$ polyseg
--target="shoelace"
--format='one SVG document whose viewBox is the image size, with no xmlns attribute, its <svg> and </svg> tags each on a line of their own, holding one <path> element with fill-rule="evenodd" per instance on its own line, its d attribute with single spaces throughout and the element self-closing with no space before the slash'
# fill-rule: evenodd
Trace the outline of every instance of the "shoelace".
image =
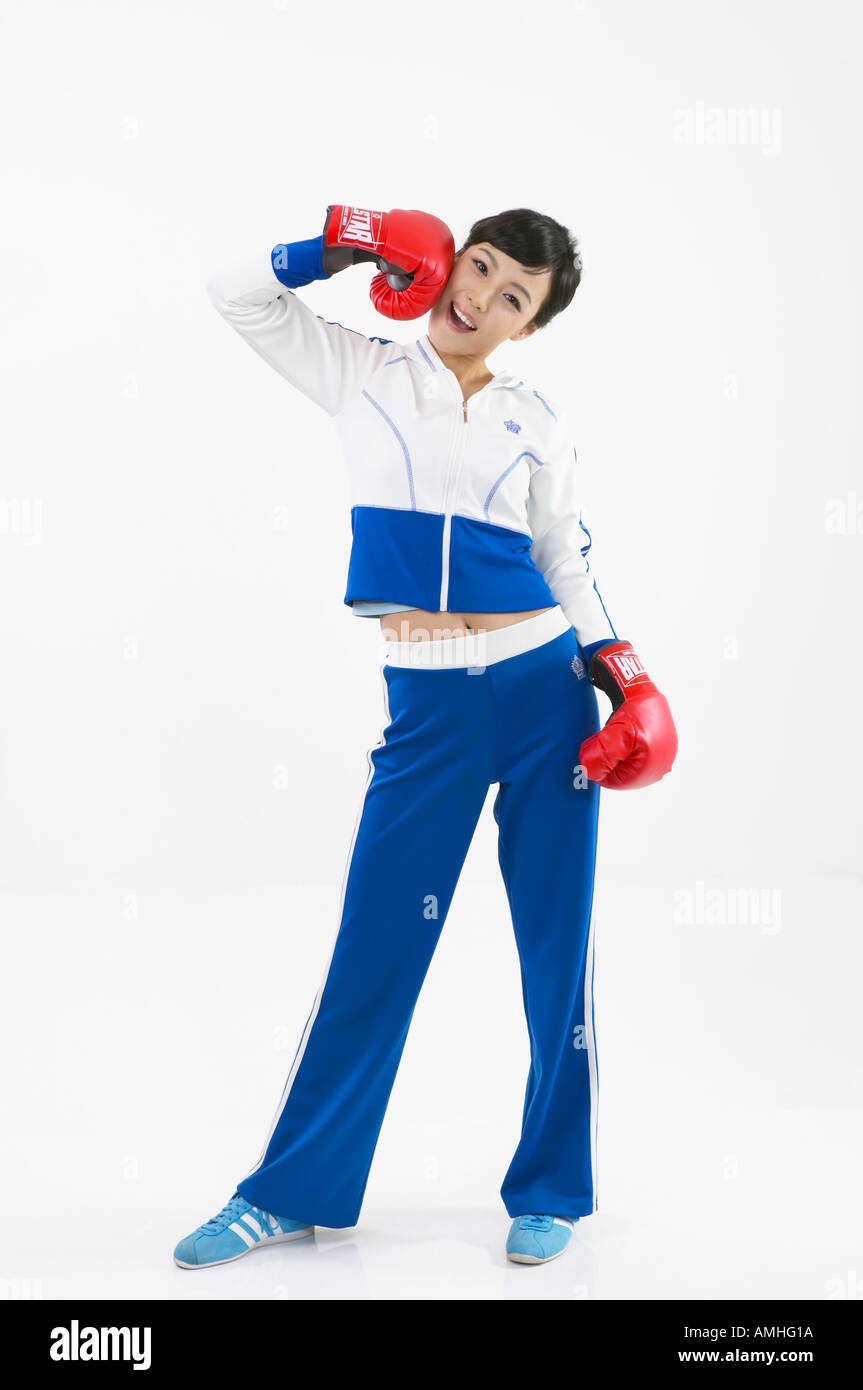
<svg viewBox="0 0 863 1390">
<path fill-rule="evenodd" d="M 532 1228 L 541 1229 L 545 1227 L 552 1219 L 552 1218 L 544 1214 L 529 1214 L 520 1218 L 521 1224 Z"/>
<path fill-rule="evenodd" d="M 231 1198 L 218 1214 L 203 1225 L 201 1229 L 208 1234 L 216 1234 L 237 1219 L 246 1205 L 246 1200 L 237 1194 Z M 250 1208 L 257 1215 L 264 1216 L 258 1209 Z M 269 1223 L 264 1221 L 264 1225 L 268 1227 Z"/>
</svg>

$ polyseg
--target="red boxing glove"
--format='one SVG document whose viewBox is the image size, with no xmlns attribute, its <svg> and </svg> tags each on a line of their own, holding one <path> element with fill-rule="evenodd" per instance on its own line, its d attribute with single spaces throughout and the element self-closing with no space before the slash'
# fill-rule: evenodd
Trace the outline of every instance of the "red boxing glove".
<svg viewBox="0 0 863 1390">
<path fill-rule="evenodd" d="M 453 236 L 447 225 L 435 216 L 421 211 L 397 209 L 385 212 L 331 204 L 327 211 L 323 235 L 324 267 L 336 261 L 328 259 L 327 250 L 334 247 L 354 247 L 367 254 L 362 258 L 377 261 L 381 272 L 371 280 L 370 297 L 378 313 L 395 320 L 408 320 L 420 317 L 431 309 L 443 292 L 454 264 L 455 248 Z"/>
<path fill-rule="evenodd" d="M 590 661 L 589 675 L 591 682 L 608 696 L 614 709 L 603 729 L 582 743 L 579 758 L 590 780 L 608 788 L 633 789 L 649 785 L 659 780 L 670 771 L 678 748 L 678 738 L 667 701 L 650 679 L 628 641 L 614 641 L 597 650 Z"/>
</svg>

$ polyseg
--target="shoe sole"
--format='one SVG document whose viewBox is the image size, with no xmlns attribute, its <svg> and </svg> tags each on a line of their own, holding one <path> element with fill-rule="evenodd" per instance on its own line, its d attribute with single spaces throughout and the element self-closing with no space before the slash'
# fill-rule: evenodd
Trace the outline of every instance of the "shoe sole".
<svg viewBox="0 0 863 1390">
<path fill-rule="evenodd" d="M 507 1258 L 514 1262 L 530 1264 L 543 1263 L 547 1262 L 562 1255 L 568 1249 L 568 1245 L 551 1255 L 544 1257 L 536 1257 L 531 1255 L 514 1252 L 507 1252 Z"/>
<path fill-rule="evenodd" d="M 213 1266 L 234 1261 L 251 1253 L 258 1249 L 271 1244 L 288 1242 L 314 1234 L 315 1227 L 311 1226 L 294 1232 L 285 1233 L 257 1241 L 252 1245 L 232 1256 L 217 1260 L 204 1261 L 193 1264 L 179 1260 L 174 1254 L 173 1258 L 174 1264 L 183 1269 L 196 1269 Z"/>
</svg>

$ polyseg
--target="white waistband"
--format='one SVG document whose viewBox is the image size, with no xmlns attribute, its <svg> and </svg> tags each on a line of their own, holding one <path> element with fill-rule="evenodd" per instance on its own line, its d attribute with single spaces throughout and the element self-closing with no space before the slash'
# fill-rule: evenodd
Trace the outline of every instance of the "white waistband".
<svg viewBox="0 0 863 1390">
<path fill-rule="evenodd" d="M 501 628 L 448 638 L 411 641 L 383 641 L 384 665 L 403 667 L 437 668 L 482 668 L 533 649 L 555 638 L 572 626 L 558 605 L 531 618 L 518 621 Z"/>
</svg>

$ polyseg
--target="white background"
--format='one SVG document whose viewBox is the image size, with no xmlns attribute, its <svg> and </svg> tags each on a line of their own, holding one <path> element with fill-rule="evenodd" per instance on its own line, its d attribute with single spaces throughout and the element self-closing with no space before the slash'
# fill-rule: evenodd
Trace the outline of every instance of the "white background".
<svg viewBox="0 0 863 1390">
<path fill-rule="evenodd" d="M 3 7 L 2 472 L 0 476 L 0 908 L 3 931 L 3 1184 L 20 1202 L 4 1219 L 0 1277 L 9 1296 L 600 1298 L 863 1296 L 861 1210 L 859 610 L 863 523 L 860 447 L 859 13 L 844 3 L 660 0 L 414 5 L 382 14 L 354 4 L 134 3 Z M 462 239 L 476 218 L 523 205 L 554 215 L 579 237 L 585 274 L 571 307 L 527 343 L 503 345 L 491 358 L 569 405 L 593 537 L 592 566 L 617 630 L 631 639 L 673 708 L 681 747 L 673 775 L 640 794 L 602 793 L 595 1014 L 600 1066 L 599 1212 L 581 1222 L 566 1257 L 529 1275 L 503 1258 L 507 1219 L 497 1191 L 517 1140 L 528 1054 L 515 947 L 497 866 L 491 792 L 418 1006 L 377 1150 L 360 1224 L 205 1272 L 178 1271 L 170 1259 L 176 1240 L 218 1210 L 257 1157 L 330 950 L 347 847 L 383 716 L 378 628 L 342 604 L 350 539 L 347 481 L 332 423 L 249 350 L 214 313 L 203 288 L 213 268 L 318 233 L 328 203 L 433 211 Z M 427 321 L 398 326 L 374 313 L 366 265 L 299 292 L 317 312 L 371 335 L 414 337 Z"/>
</svg>

